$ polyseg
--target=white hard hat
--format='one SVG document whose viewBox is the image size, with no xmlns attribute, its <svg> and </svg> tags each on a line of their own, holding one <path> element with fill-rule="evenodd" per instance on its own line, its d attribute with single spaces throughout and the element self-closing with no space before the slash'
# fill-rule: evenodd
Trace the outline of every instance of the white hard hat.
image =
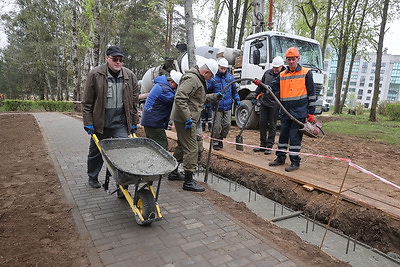
<svg viewBox="0 0 400 267">
<path fill-rule="evenodd" d="M 223 58 L 221 58 L 218 60 L 218 64 L 219 66 L 227 68 L 229 65 L 227 59 Z"/>
<path fill-rule="evenodd" d="M 216 74 L 218 70 L 218 62 L 217 64 L 216 60 L 209 58 L 207 58 L 204 63 L 213 74 L 213 75 L 217 75 Z"/>
<path fill-rule="evenodd" d="M 170 76 L 175 83 L 179 85 L 180 80 L 183 74 L 180 72 L 173 70 L 170 71 Z"/>
<path fill-rule="evenodd" d="M 282 57 L 280 56 L 278 56 L 274 58 L 272 63 L 272 67 L 279 67 L 284 65 L 284 61 Z"/>
</svg>

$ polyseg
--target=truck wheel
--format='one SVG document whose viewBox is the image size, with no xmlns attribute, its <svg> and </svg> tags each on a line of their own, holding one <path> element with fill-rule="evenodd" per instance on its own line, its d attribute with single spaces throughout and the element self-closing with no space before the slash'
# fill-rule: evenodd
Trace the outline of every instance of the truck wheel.
<svg viewBox="0 0 400 267">
<path fill-rule="evenodd" d="M 242 128 L 246 121 L 249 115 L 252 108 L 253 108 L 252 103 L 250 100 L 243 100 L 237 108 L 236 106 L 235 117 L 236 123 L 239 128 Z M 245 129 L 256 129 L 258 126 L 258 116 L 255 111 L 253 111 Z"/>
<path fill-rule="evenodd" d="M 142 216 L 143 216 L 144 220 L 153 219 L 154 219 L 156 215 L 155 210 L 155 200 L 153 195 L 150 191 L 146 189 L 142 189 L 137 192 L 138 196 L 137 206 L 140 211 Z"/>
</svg>

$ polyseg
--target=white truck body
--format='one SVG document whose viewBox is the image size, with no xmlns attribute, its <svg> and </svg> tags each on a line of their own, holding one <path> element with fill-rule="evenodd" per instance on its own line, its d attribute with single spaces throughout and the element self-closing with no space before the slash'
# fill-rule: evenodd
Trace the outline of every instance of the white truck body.
<svg viewBox="0 0 400 267">
<path fill-rule="evenodd" d="M 305 67 L 309 68 L 313 72 L 313 76 L 317 98 L 316 114 L 322 113 L 322 99 L 324 83 L 327 75 L 322 70 L 322 53 L 318 41 L 312 39 L 285 33 L 273 31 L 267 31 L 254 34 L 247 37 L 244 43 L 242 50 L 227 48 L 200 47 L 196 49 L 196 56 L 197 64 L 200 66 L 205 58 L 212 58 L 225 57 L 228 61 L 231 67 L 231 72 L 236 79 L 246 78 L 255 79 L 261 79 L 265 71 L 270 69 L 274 57 L 279 56 L 285 59 L 285 53 L 288 48 L 293 46 L 299 49 L 300 57 L 300 64 Z M 141 94 L 149 93 L 153 85 L 154 78 L 173 69 L 184 73 L 188 68 L 187 55 L 185 51 L 177 60 L 173 60 L 160 66 L 149 69 L 145 74 L 141 82 Z M 242 127 L 252 107 L 250 100 L 256 96 L 254 94 L 256 87 L 251 81 L 244 81 L 239 84 L 238 92 L 240 96 L 242 104 L 238 107 L 234 106 L 233 111 L 237 125 Z M 258 124 L 258 107 L 249 120 L 246 128 L 256 128 Z"/>
</svg>

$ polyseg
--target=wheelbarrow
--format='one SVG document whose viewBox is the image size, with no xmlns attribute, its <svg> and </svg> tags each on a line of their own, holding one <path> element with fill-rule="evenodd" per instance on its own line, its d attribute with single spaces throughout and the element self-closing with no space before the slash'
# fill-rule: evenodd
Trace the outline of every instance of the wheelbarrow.
<svg viewBox="0 0 400 267">
<path fill-rule="evenodd" d="M 109 176 L 113 177 L 118 187 L 112 194 L 120 189 L 129 204 L 135 216 L 136 222 L 140 225 L 148 225 L 155 221 L 162 220 L 162 215 L 158 203 L 158 199 L 162 176 L 171 172 L 177 168 L 178 164 L 175 158 L 157 143 L 153 139 L 139 137 L 131 138 L 115 138 L 99 140 L 94 133 L 92 137 L 99 149 L 101 153 L 107 168 L 106 183 L 103 185 L 105 190 L 110 193 L 108 189 L 108 184 Z M 133 197 L 127 189 L 125 189 L 127 185 L 134 185 L 134 192 Z M 158 181 L 157 187 L 156 191 L 153 189 L 153 181 Z"/>
</svg>

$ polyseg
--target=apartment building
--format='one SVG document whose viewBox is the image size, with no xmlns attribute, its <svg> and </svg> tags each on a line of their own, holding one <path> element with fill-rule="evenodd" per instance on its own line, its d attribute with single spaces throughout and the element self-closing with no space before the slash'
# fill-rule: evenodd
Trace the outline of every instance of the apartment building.
<svg viewBox="0 0 400 267">
<path fill-rule="evenodd" d="M 374 84 L 376 65 L 376 53 L 371 53 L 364 57 L 357 55 L 355 58 L 351 73 L 347 97 L 347 101 L 354 99 L 366 108 L 370 108 L 371 106 L 374 90 Z M 378 102 L 386 100 L 391 101 L 400 101 L 400 55 L 392 55 L 384 53 L 382 57 L 379 100 Z M 324 69 L 329 73 L 329 77 L 327 87 L 325 94 L 325 98 L 328 103 L 334 104 L 336 88 L 335 81 L 337 70 L 337 58 L 335 55 L 333 58 L 325 61 Z M 346 64 L 345 72 L 342 89 L 342 95 L 348 76 L 350 63 L 349 60 Z M 350 56 L 347 57 L 350 61 Z"/>
</svg>

